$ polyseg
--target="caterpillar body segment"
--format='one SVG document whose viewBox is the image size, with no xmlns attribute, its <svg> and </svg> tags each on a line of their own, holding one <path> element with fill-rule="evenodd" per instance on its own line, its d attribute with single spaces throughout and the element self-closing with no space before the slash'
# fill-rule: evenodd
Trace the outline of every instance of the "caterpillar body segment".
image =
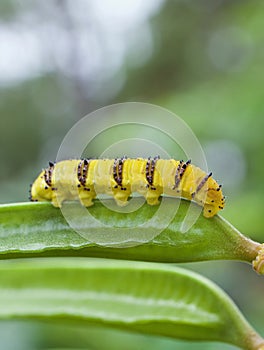
<svg viewBox="0 0 264 350">
<path fill-rule="evenodd" d="M 212 178 L 212 174 L 207 174 L 199 168 L 191 164 L 190 160 L 186 162 L 170 159 L 167 160 L 156 157 L 147 159 L 139 158 L 135 159 L 129 158 L 107 159 L 99 159 L 67 160 L 61 161 L 55 164 L 50 163 L 48 168 L 43 170 L 36 179 L 31 188 L 30 199 L 33 201 L 51 201 L 54 206 L 59 207 L 62 205 L 63 201 L 80 200 L 83 205 L 88 207 L 93 205 L 93 199 L 99 194 L 107 194 L 114 197 L 116 203 L 120 206 L 126 205 L 132 193 L 136 192 L 145 197 L 148 204 L 153 205 L 158 205 L 160 195 L 166 195 L 176 197 L 180 197 L 197 202 L 200 205 L 204 207 L 203 213 L 205 217 L 211 217 L 224 207 L 224 199 L 221 188 L 216 181 Z"/>
</svg>

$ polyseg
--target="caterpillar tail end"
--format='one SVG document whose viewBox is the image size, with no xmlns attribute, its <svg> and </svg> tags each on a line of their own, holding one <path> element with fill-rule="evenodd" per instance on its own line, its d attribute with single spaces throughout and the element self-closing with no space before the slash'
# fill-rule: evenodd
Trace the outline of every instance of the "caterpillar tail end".
<svg viewBox="0 0 264 350">
<path fill-rule="evenodd" d="M 261 245 L 256 258 L 253 260 L 252 264 L 255 271 L 259 274 L 263 275 L 264 273 L 264 244 Z"/>
</svg>

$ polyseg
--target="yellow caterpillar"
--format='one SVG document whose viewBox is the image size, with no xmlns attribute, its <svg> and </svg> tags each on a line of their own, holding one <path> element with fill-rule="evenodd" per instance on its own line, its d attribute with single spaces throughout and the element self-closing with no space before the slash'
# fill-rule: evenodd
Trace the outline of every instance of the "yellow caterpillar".
<svg viewBox="0 0 264 350">
<path fill-rule="evenodd" d="M 145 159 L 141 158 L 133 159 L 124 157 L 116 159 L 98 159 L 66 160 L 55 163 L 49 163 L 49 167 L 43 170 L 32 185 L 29 198 L 33 201 L 51 201 L 55 207 L 61 207 L 62 202 L 66 200 L 80 200 L 83 205 L 87 207 L 93 205 L 93 199 L 99 194 L 108 194 L 114 197 L 117 204 L 122 206 L 126 204 L 132 192 L 136 192 L 144 196 L 148 204 L 155 205 L 159 203 L 159 197 L 163 194 L 176 197 L 181 197 L 197 202 L 199 205 L 204 206 L 203 215 L 208 218 L 214 216 L 218 211 L 224 207 L 224 199 L 221 188 L 212 177 L 212 173 L 207 174 L 199 168 L 191 164 L 190 160 L 186 162 L 172 159 L 165 160 L 158 157 Z"/>
</svg>

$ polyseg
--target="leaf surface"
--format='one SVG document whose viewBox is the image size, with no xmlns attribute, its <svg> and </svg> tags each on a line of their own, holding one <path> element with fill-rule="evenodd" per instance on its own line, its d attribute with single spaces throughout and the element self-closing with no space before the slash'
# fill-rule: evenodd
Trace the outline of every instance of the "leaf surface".
<svg viewBox="0 0 264 350">
<path fill-rule="evenodd" d="M 62 214 L 61 210 L 53 207 L 50 203 L 27 203 L 4 205 L 0 205 L 0 257 L 5 258 L 52 256 L 80 256 L 167 262 L 185 262 L 218 259 L 233 259 L 251 262 L 256 258 L 261 248 L 260 244 L 249 239 L 243 235 L 219 215 L 207 220 L 201 214 L 188 232 L 182 232 L 181 228 L 185 218 L 190 202 L 181 199 L 178 211 L 169 223 L 164 222 L 164 217 L 156 214 L 157 206 L 150 206 L 146 204 L 136 211 L 129 213 L 121 213 L 109 209 L 96 200 L 95 205 L 89 209 L 89 215 L 83 223 L 82 213 L 75 211 L 74 204 L 68 203 L 67 210 L 73 215 L 81 230 L 86 230 L 88 238 L 72 229 Z M 176 199 L 166 201 L 168 210 L 177 204 Z M 98 243 L 98 239 L 104 238 L 105 244 Z M 198 206 L 194 205 L 193 210 L 201 210 Z"/>
<path fill-rule="evenodd" d="M 261 349 L 262 340 L 250 327 L 234 304 L 223 291 L 211 282 L 197 274 L 180 268 L 159 264 L 125 261 L 121 264 L 116 260 L 106 260 L 74 258 L 70 259 L 44 259 L 7 261 L 0 264 L 0 319 L 14 318 L 74 321 L 80 324 L 90 323 L 104 326 L 122 328 L 147 334 L 152 334 L 191 340 L 212 340 L 231 343 L 246 349 Z"/>
</svg>

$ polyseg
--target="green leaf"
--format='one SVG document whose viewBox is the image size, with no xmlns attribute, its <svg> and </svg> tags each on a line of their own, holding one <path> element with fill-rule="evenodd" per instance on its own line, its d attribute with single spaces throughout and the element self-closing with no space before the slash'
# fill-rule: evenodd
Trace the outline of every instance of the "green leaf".
<svg viewBox="0 0 264 350">
<path fill-rule="evenodd" d="M 191 340 L 202 340 L 219 341 L 234 344 L 244 349 L 256 350 L 264 346 L 264 340 L 259 337 L 249 325 L 226 294 L 210 281 L 192 272 L 168 265 L 125 261 L 121 263 L 115 260 L 75 259 L 42 259 L 1 262 L 0 267 L 0 319 L 14 318 L 74 321 L 80 324 L 90 323 L 103 326 L 122 328 L 147 334 L 152 334 Z"/>
<path fill-rule="evenodd" d="M 218 259 L 234 259 L 251 262 L 256 258 L 261 248 L 261 244 L 252 241 L 240 233 L 230 224 L 219 215 L 207 220 L 201 213 L 193 226 L 186 233 L 181 230 L 190 202 L 181 199 L 179 208 L 170 223 L 164 225 L 164 216 L 156 215 L 158 206 L 150 206 L 146 204 L 136 211 L 129 213 L 116 212 L 106 207 L 98 201 L 89 210 L 90 214 L 83 223 L 83 213 L 76 209 L 73 203 L 66 204 L 66 208 L 80 225 L 81 229 L 85 229 L 88 234 L 88 238 L 72 229 L 64 218 L 60 209 L 54 207 L 49 203 L 27 203 L 4 205 L 0 205 L 0 237 L 1 241 L 0 254 L 1 258 L 9 258 L 41 256 L 80 256 L 166 262 L 185 262 Z M 166 207 L 168 211 L 178 204 L 177 199 L 171 199 L 167 198 Z M 105 238 L 105 244 L 99 244 L 97 239 Z M 201 210 L 198 206 L 193 204 L 193 210 Z M 114 203 L 110 199 L 107 203 Z M 157 236 L 153 235 L 157 230 Z"/>
</svg>

